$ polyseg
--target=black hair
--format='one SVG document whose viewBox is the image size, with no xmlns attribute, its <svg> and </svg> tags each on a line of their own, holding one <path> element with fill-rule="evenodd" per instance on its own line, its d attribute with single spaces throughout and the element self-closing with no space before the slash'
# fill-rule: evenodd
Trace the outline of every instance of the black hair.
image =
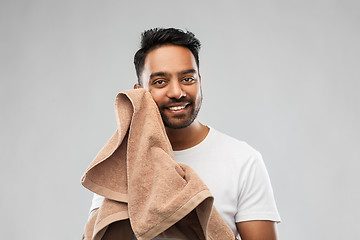
<svg viewBox="0 0 360 240">
<path fill-rule="evenodd" d="M 141 86 L 140 76 L 143 70 L 145 59 L 147 55 L 150 51 L 163 45 L 173 45 L 185 47 L 189 49 L 193 53 L 198 69 L 199 67 L 199 57 L 198 55 L 200 50 L 201 44 L 199 40 L 195 36 L 192 32 L 188 31 L 184 32 L 183 30 L 172 28 L 155 28 L 144 31 L 141 36 L 141 47 L 136 53 L 134 57 L 134 61 L 138 82 Z"/>
</svg>

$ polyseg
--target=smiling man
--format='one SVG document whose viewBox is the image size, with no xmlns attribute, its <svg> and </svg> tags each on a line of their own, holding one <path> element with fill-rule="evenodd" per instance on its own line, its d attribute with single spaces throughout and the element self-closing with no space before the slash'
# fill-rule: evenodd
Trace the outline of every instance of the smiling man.
<svg viewBox="0 0 360 240">
<path fill-rule="evenodd" d="M 144 87 L 149 91 L 158 106 L 171 143 L 174 150 L 182 150 L 194 146 L 202 141 L 208 133 L 209 129 L 196 120 L 202 102 L 201 81 L 195 57 L 189 49 L 185 47 L 169 44 L 157 46 L 147 53 L 145 59 L 142 53 L 138 52 L 135 57 L 135 65 L 138 61 L 144 63 L 138 73 L 139 77 L 139 83 L 135 85 L 135 88 Z"/>
<path fill-rule="evenodd" d="M 192 167 L 207 185 L 215 198 L 215 206 L 223 218 L 238 237 L 243 240 L 277 240 L 275 222 L 281 221 L 276 206 L 270 181 L 264 163 L 260 154 L 246 143 L 235 139 L 199 122 L 197 116 L 202 103 L 201 77 L 199 71 L 199 60 L 198 53 L 200 49 L 200 42 L 191 32 L 187 32 L 177 29 L 169 29 L 153 29 L 145 31 L 142 35 L 141 47 L 135 55 L 134 60 L 138 81 L 133 88 L 144 88 L 150 92 L 159 109 L 169 139 L 173 148 L 176 161 L 187 164 Z M 101 204 L 103 198 L 95 194 L 93 201 L 92 209 L 97 209 Z"/>
<path fill-rule="evenodd" d="M 183 47 L 170 45 L 160 47 L 149 52 L 145 59 L 144 68 L 142 72 L 141 77 L 144 86 L 149 90 L 158 106 L 165 126 L 171 129 L 178 129 L 185 128 L 193 123 L 200 109 L 201 99 L 202 95 L 199 81 L 200 79 L 195 61 L 189 49 Z M 134 87 L 142 87 L 139 83 Z"/>
</svg>

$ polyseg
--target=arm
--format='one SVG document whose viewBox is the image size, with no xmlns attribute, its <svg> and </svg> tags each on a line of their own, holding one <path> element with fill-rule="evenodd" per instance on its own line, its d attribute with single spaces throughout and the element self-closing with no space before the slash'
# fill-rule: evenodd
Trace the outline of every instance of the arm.
<svg viewBox="0 0 360 240">
<path fill-rule="evenodd" d="M 271 221 L 258 220 L 256 221 L 250 221 L 240 222 L 236 223 L 237 228 L 242 240 L 277 240 L 277 236 L 275 222 Z"/>
</svg>

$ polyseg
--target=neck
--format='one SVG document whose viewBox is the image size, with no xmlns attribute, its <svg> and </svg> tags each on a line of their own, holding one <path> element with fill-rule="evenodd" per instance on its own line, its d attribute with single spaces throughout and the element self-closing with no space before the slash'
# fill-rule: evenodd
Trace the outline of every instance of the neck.
<svg viewBox="0 0 360 240">
<path fill-rule="evenodd" d="M 182 150 L 193 147 L 203 141 L 206 137 L 209 131 L 209 127 L 205 126 L 196 120 L 195 120 L 192 124 L 185 128 L 179 129 L 174 129 L 166 128 L 167 135 L 169 139 L 173 149 L 174 151 Z"/>
</svg>

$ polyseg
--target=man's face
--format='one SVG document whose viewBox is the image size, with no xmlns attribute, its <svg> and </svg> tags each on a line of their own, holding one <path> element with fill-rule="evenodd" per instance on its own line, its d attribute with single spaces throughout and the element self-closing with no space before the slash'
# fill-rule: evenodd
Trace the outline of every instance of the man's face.
<svg viewBox="0 0 360 240">
<path fill-rule="evenodd" d="M 184 128 L 190 125 L 195 120 L 200 109 L 202 98 L 200 78 L 197 65 L 194 57 L 191 51 L 185 47 L 170 45 L 164 45 L 149 52 L 145 59 L 143 71 L 141 75 L 142 86 L 150 92 L 158 107 L 164 123 L 165 127 L 176 129 Z"/>
</svg>

